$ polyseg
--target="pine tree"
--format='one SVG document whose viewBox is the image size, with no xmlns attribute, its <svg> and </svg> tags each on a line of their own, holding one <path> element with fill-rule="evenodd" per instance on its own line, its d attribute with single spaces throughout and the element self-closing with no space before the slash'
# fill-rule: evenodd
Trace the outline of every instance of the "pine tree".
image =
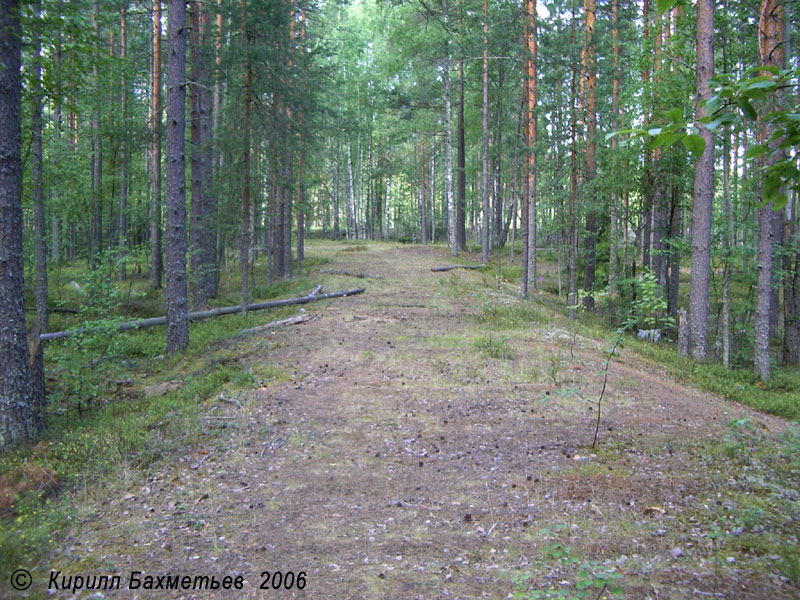
<svg viewBox="0 0 800 600">
<path fill-rule="evenodd" d="M 24 293 L 21 134 L 21 82 L 20 78 L 21 46 L 20 5 L 18 0 L 6 0 L 0 4 L 0 64 L 5 65 L 0 71 L 0 258 L 0 349 L 0 423 L 0 452 L 35 435 L 35 421 L 24 308 Z"/>
</svg>

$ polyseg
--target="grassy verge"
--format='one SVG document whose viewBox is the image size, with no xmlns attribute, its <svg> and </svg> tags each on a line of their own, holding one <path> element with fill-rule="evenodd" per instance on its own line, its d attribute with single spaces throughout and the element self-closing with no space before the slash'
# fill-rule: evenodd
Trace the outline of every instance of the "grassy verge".
<svg viewBox="0 0 800 600">
<path fill-rule="evenodd" d="M 773 365 L 771 381 L 763 382 L 749 367 L 726 369 L 721 364 L 711 362 L 703 364 L 679 355 L 675 344 L 665 340 L 655 344 L 637 339 L 631 335 L 626 335 L 624 342 L 625 347 L 656 363 L 676 379 L 692 384 L 698 388 L 736 402 L 794 421 L 800 421 L 800 371 L 795 367 Z M 588 337 L 613 340 L 613 324 L 609 322 L 609 317 L 578 311 L 576 321 L 571 323 L 564 321 L 561 325 Z M 567 312 L 566 299 L 548 291 L 554 289 L 555 274 L 548 274 L 539 286 L 544 292 L 534 297 L 533 304 L 542 304 L 566 319 Z M 520 271 L 519 266 L 503 264 L 501 280 L 505 282 L 519 281 Z M 484 319 L 493 320 L 497 328 L 507 328 L 508 318 L 501 310 L 495 319 L 488 313 Z"/>
<path fill-rule="evenodd" d="M 24 446 L 0 457 L 0 573 L 10 573 L 18 568 L 30 568 L 55 549 L 72 524 L 88 516 L 80 514 L 80 498 L 100 488 L 108 495 L 124 489 L 135 472 L 148 472 L 161 462 L 209 440 L 199 417 L 221 393 L 254 386 L 256 377 L 269 379 L 271 371 L 267 359 L 257 374 L 239 369 L 238 358 L 224 343 L 241 330 L 294 314 L 299 310 L 291 306 L 276 310 L 252 312 L 246 317 L 233 315 L 190 324 L 190 349 L 178 357 L 164 357 L 164 327 L 116 334 L 110 319 L 105 330 L 49 344 L 46 350 L 49 396 L 47 434 L 35 445 Z M 306 294 L 319 282 L 309 274 L 321 261 L 313 259 L 306 261 L 303 275 L 271 286 L 255 285 L 253 295 L 258 300 Z M 162 315 L 160 294 L 143 291 L 133 296 L 136 316 Z M 219 306 L 237 303 L 238 278 L 229 277 L 214 304 Z M 131 316 L 122 300 L 111 311 L 120 321 Z M 72 315 L 58 323 L 68 329 L 79 324 Z M 126 292 L 123 288 L 145 285 L 138 281 L 121 285 L 110 293 Z M 80 277 L 81 271 L 73 268 L 63 282 Z M 64 297 L 71 292 L 53 288 L 53 295 Z M 69 297 L 69 304 L 78 303 L 82 298 Z"/>
</svg>

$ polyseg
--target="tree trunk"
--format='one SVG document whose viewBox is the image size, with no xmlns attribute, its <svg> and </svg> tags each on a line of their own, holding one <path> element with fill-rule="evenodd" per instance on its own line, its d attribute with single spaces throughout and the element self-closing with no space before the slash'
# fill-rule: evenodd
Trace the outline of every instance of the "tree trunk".
<svg viewBox="0 0 800 600">
<path fill-rule="evenodd" d="M 43 102 L 41 43 L 40 23 L 35 23 L 32 32 L 33 57 L 32 64 L 33 75 L 32 112 L 32 156 L 34 235 L 34 247 L 36 263 L 36 306 L 37 320 L 34 332 L 45 332 L 48 328 L 48 286 L 45 207 L 44 203 L 43 150 Z M 35 425 L 37 432 L 42 432 L 46 426 L 44 422 L 46 399 L 43 350 L 36 339 L 30 346 L 31 376 Z M 37 17 L 41 17 L 42 11 L 41 0 L 37 0 L 35 7 Z"/>
<path fill-rule="evenodd" d="M 34 241 L 36 265 L 36 308 L 38 328 L 42 332 L 47 331 L 48 321 L 48 289 L 47 266 L 46 225 L 44 199 L 43 155 L 43 99 L 42 76 L 41 39 L 40 24 L 33 24 L 31 35 L 33 48 L 32 67 L 32 169 L 34 225 Z M 34 9 L 37 17 L 41 17 L 42 8 L 41 0 L 37 0 Z"/>
<path fill-rule="evenodd" d="M 458 131 L 457 132 L 457 195 L 456 218 L 456 239 L 459 250 L 466 250 L 465 206 L 466 192 L 465 151 L 464 97 L 464 74 L 463 61 L 461 58 L 458 63 L 459 93 L 457 124 Z"/>
<path fill-rule="evenodd" d="M 669 223 L 668 258 L 669 262 L 668 291 L 668 305 L 667 310 L 670 315 L 676 315 L 678 310 L 679 298 L 680 268 L 681 211 L 680 200 L 681 193 L 679 185 L 671 185 L 671 205 Z"/>
<path fill-rule="evenodd" d="M 122 124 L 122 137 L 120 147 L 120 180 L 118 238 L 118 277 L 122 282 L 127 276 L 126 270 L 128 230 L 128 149 L 127 112 L 128 91 L 126 74 L 127 70 L 127 0 L 124 0 L 121 9 L 120 25 L 121 29 L 121 79 L 120 102 L 120 113 Z"/>
<path fill-rule="evenodd" d="M 443 69 L 443 78 L 445 97 L 446 154 L 445 175 L 445 191 L 447 199 L 448 217 L 448 231 L 451 256 L 457 256 L 459 252 L 456 236 L 456 212 L 453 179 L 453 127 L 451 93 L 450 63 L 449 48 L 445 41 L 446 54 Z"/>
<path fill-rule="evenodd" d="M 421 139 L 420 144 L 419 167 L 420 178 L 419 185 L 419 199 L 421 242 L 424 244 L 428 242 L 427 235 L 427 213 L 426 208 L 427 168 L 425 152 L 424 139 Z"/>
<path fill-rule="evenodd" d="M 251 210 L 250 203 L 251 183 L 250 160 L 251 156 L 250 139 L 252 92 L 252 59 L 250 55 L 249 42 L 245 21 L 245 6 L 242 2 L 243 21 L 242 26 L 243 42 L 247 55 L 244 75 L 245 83 L 243 137 L 242 157 L 243 171 L 243 183 L 241 213 L 240 265 L 241 269 L 241 297 L 242 313 L 246 315 L 249 298 L 249 268 L 251 237 Z M 280 247 L 281 252 L 274 264 L 282 264 L 282 247 Z"/>
<path fill-rule="evenodd" d="M 430 236 L 429 241 L 435 244 L 436 238 L 435 209 L 436 179 L 436 156 L 433 152 L 430 158 L 431 165 L 430 176 Z"/>
<path fill-rule="evenodd" d="M 341 240 L 340 217 L 340 147 L 337 140 L 337 145 L 335 179 L 333 205 L 334 203 L 333 212 L 334 225 L 333 227 L 335 241 Z M 387 194 L 386 207 L 387 239 L 388 237 L 388 206 L 389 202 L 388 193 Z"/>
<path fill-rule="evenodd" d="M 569 293 L 568 297 L 569 319 L 574 320 L 576 316 L 575 308 L 578 302 L 577 291 L 577 242 L 578 238 L 576 208 L 578 188 L 577 143 L 577 113 L 576 104 L 577 82 L 577 61 L 573 60 L 572 63 L 570 85 L 570 110 L 571 114 L 570 135 L 571 150 L 570 155 L 570 188 L 569 211 Z M 571 48 L 575 49 L 575 8 L 573 3 L 571 25 Z"/>
<path fill-rule="evenodd" d="M 724 246 L 725 262 L 723 275 L 722 310 L 722 348 L 723 352 L 722 361 L 725 368 L 730 368 L 730 347 L 731 337 L 730 333 L 731 315 L 731 295 L 730 288 L 733 266 L 733 231 L 730 225 L 732 218 L 732 212 L 730 177 L 731 166 L 730 153 L 730 126 L 725 126 L 723 134 L 723 206 L 728 226 L 727 234 L 724 238 Z"/>
<path fill-rule="evenodd" d="M 383 228 L 382 235 L 384 243 L 389 241 L 389 218 L 390 214 L 389 210 L 391 198 L 391 148 L 387 137 L 386 164 L 386 182 L 384 204 L 383 209 Z"/>
<path fill-rule="evenodd" d="M 0 263 L 0 384 L 0 453 L 23 440 L 34 438 L 36 432 L 33 392 L 31 382 L 24 307 L 24 288 L 21 137 L 21 79 L 20 75 L 21 45 L 20 5 L 18 0 L 6 0 L 0 4 L 0 64 L 5 65 L 0 71 L 0 174 L 0 255 L 3 259 Z"/>
<path fill-rule="evenodd" d="M 595 194 L 593 187 L 596 176 L 596 157 L 597 100 L 596 45 L 594 33 L 596 20 L 596 0 L 585 0 L 584 5 L 586 24 L 586 41 L 584 57 L 584 69 L 586 85 L 586 98 L 585 102 L 586 116 L 586 169 L 585 180 L 591 194 Z M 589 293 L 595 285 L 597 232 L 598 228 L 596 204 L 596 198 L 592 198 L 591 203 L 587 208 L 586 225 L 586 235 L 584 239 L 585 259 L 585 266 L 583 288 Z M 590 295 L 585 295 L 583 303 L 585 308 L 589 310 L 594 309 L 594 298 Z"/>
<path fill-rule="evenodd" d="M 348 192 L 346 198 L 347 226 L 347 239 L 357 239 L 355 200 L 355 181 L 352 157 L 352 148 L 349 144 L 347 150 L 348 184 Z"/>
<path fill-rule="evenodd" d="M 214 201 L 211 193 L 213 172 L 211 145 L 213 141 L 211 137 L 212 101 L 210 88 L 211 84 L 211 56 L 208 46 L 209 42 L 210 12 L 197 1 L 192 3 L 192 34 L 191 139 L 191 222 L 190 235 L 191 257 L 190 261 L 193 304 L 197 307 L 206 306 L 210 297 L 216 294 L 216 258 L 214 228 Z"/>
<path fill-rule="evenodd" d="M 714 71 L 714 0 L 699 0 L 697 8 L 697 70 L 696 83 L 697 87 L 696 110 L 698 126 L 706 145 L 703 153 L 697 160 L 695 171 L 692 237 L 692 263 L 689 312 L 688 319 L 689 331 L 688 350 L 696 361 L 706 361 L 708 351 L 708 328 L 712 209 L 714 190 L 714 142 L 712 132 L 700 123 L 707 116 L 706 108 L 702 103 L 711 96 L 709 81 Z"/>
<path fill-rule="evenodd" d="M 293 191 L 292 187 L 293 175 L 292 167 L 294 159 L 294 154 L 292 141 L 290 137 L 286 144 L 286 157 L 282 179 L 284 183 L 282 187 L 284 199 L 282 203 L 283 213 L 282 223 L 283 227 L 282 239 L 283 243 L 281 248 L 283 264 L 282 272 L 285 277 L 292 277 L 292 220 Z"/>
<path fill-rule="evenodd" d="M 161 202 L 161 141 L 162 107 L 161 92 L 162 88 L 161 75 L 162 58 L 161 53 L 161 19 L 162 15 L 161 0 L 153 0 L 153 52 L 152 85 L 151 174 L 150 236 L 150 249 L 151 253 L 150 270 L 150 286 L 154 289 L 160 289 L 162 285 L 163 267 L 162 257 Z"/>
<path fill-rule="evenodd" d="M 489 233 L 491 220 L 490 216 L 489 195 L 489 70 L 488 47 L 488 0 L 483 0 L 483 126 L 482 149 L 482 251 L 482 263 L 488 263 L 489 257 Z"/>
<path fill-rule="evenodd" d="M 612 0 L 612 43 L 613 65 L 612 100 L 612 130 L 620 130 L 620 110 L 619 105 L 621 50 L 619 42 L 619 0 Z M 618 226 L 618 205 L 619 197 L 616 188 L 612 188 L 610 200 L 609 259 L 609 267 L 608 286 L 612 296 L 616 291 L 616 282 L 619 267 L 618 256 L 618 245 L 619 241 Z M 616 135 L 612 140 L 611 147 L 612 161 L 617 159 L 618 147 L 618 140 Z"/>
<path fill-rule="evenodd" d="M 497 87 L 500 92 L 497 96 L 496 113 L 496 125 L 493 143 L 495 149 L 492 159 L 492 182 L 494 227 L 492 243 L 493 247 L 499 249 L 505 247 L 506 239 L 504 233 L 504 195 L 503 190 L 504 184 L 502 176 L 503 150 L 502 138 L 503 128 L 503 94 L 504 68 L 503 61 L 499 61 L 497 68 Z"/>
<path fill-rule="evenodd" d="M 92 269 L 98 268 L 103 245 L 102 224 L 102 153 L 100 123 L 100 98 L 98 60 L 94 61 L 92 75 L 94 86 L 93 110 L 91 122 L 92 140 L 92 208 L 93 212 L 92 227 L 92 245 L 89 260 Z M 98 18 L 99 10 L 99 2 L 96 0 L 94 5 L 93 18 L 94 33 L 99 39 L 100 29 Z"/>
<path fill-rule="evenodd" d="M 785 220 L 785 243 L 786 251 L 783 258 L 784 268 L 784 334 L 782 360 L 785 365 L 797 365 L 800 361 L 800 231 L 797 224 L 797 192 L 791 192 L 791 200 L 787 205 L 787 212 Z"/>
<path fill-rule="evenodd" d="M 537 117 L 536 113 L 537 99 L 537 67 L 536 63 L 538 51 L 537 43 L 536 0 L 526 0 L 527 14 L 526 53 L 526 136 L 526 188 L 527 196 L 524 200 L 528 207 L 527 244 L 527 264 L 523 266 L 527 273 L 527 287 L 536 290 L 537 286 L 537 186 L 537 156 L 536 152 L 537 136 Z"/>
<path fill-rule="evenodd" d="M 213 102 L 213 107 L 212 111 L 213 115 L 211 138 L 213 140 L 220 138 L 219 123 L 222 106 L 222 74 L 221 70 L 223 43 L 224 24 L 222 10 L 222 0 L 217 0 L 218 10 L 216 17 L 217 33 L 215 48 L 215 59 L 216 71 L 214 79 Z M 219 164 L 217 168 L 221 170 L 223 162 L 223 153 L 218 151 L 218 158 L 211 154 L 212 166 Z M 218 282 L 215 278 L 215 294 L 217 290 Z M 218 277 L 218 270 L 215 270 L 215 277 Z"/>
<path fill-rule="evenodd" d="M 754 365 L 756 373 L 765 381 L 771 377 L 770 351 L 770 336 L 774 241 L 775 233 L 773 204 L 770 203 L 757 209 L 759 228 L 758 257 L 758 276 L 755 327 Z M 783 4 L 777 0 L 764 0 L 761 9 L 761 17 L 759 22 L 761 63 L 766 66 L 783 66 L 782 36 L 783 32 Z M 770 127 L 762 123 L 758 131 L 759 143 L 763 143 L 770 139 L 772 132 Z"/>
<path fill-rule="evenodd" d="M 186 276 L 186 220 L 185 191 L 185 127 L 186 13 L 185 0 L 168 0 L 168 79 L 167 102 L 167 130 L 166 134 L 167 152 L 166 178 L 167 182 L 166 279 L 167 352 L 171 354 L 185 350 L 189 343 L 187 285 Z"/>
</svg>

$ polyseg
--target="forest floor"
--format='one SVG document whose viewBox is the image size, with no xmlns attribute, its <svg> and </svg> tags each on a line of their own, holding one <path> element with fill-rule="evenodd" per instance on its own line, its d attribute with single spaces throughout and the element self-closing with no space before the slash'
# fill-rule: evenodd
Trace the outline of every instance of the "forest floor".
<svg viewBox="0 0 800 600">
<path fill-rule="evenodd" d="M 176 455 L 118 478 L 117 484 L 75 494 L 80 520 L 46 564 L 63 575 L 120 573 L 126 589 L 128 574 L 243 576 L 242 591 L 177 592 L 126 590 L 75 594 L 86 598 L 302 598 L 317 599 L 562 598 L 796 598 L 799 592 L 800 433 L 785 421 L 692 389 L 626 348 L 611 361 L 596 448 L 592 444 L 609 340 L 590 336 L 538 302 L 521 302 L 509 283 L 498 282 L 490 271 L 431 272 L 430 267 L 452 263 L 444 248 L 313 241 L 309 251 L 330 258 L 325 270 L 376 275 L 381 278 L 319 273 L 327 291 L 364 285 L 365 294 L 305 306 L 311 319 L 302 324 L 244 335 L 217 344 L 236 368 L 252 372 L 255 385 L 206 398 L 197 417 L 203 433 Z M 183 384 L 175 374 L 169 381 L 148 382 L 142 392 L 159 393 Z M 42 577 L 36 580 L 29 597 L 48 597 Z M 289 571 L 296 582 L 285 590 Z M 296 589 L 302 571 L 305 588 Z M 74 596 L 63 590 L 51 597 Z"/>
</svg>

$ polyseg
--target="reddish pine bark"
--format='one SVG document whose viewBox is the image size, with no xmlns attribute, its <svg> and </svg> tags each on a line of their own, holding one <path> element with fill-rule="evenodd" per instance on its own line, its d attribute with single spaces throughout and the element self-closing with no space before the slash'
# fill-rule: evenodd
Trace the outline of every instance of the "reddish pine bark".
<svg viewBox="0 0 800 600">
<path fill-rule="evenodd" d="M 712 132 L 700 124 L 700 133 L 706 144 L 703 154 L 698 158 L 695 168 L 692 239 L 692 263 L 689 314 L 689 329 L 688 352 L 698 361 L 706 361 L 708 349 L 708 320 L 711 244 L 712 208 L 714 189 L 714 145 Z M 712 96 L 709 81 L 714 69 L 714 0 L 699 0 L 697 8 L 697 65 L 696 84 L 697 90 L 696 105 L 697 123 L 707 115 L 703 102 Z"/>
</svg>

